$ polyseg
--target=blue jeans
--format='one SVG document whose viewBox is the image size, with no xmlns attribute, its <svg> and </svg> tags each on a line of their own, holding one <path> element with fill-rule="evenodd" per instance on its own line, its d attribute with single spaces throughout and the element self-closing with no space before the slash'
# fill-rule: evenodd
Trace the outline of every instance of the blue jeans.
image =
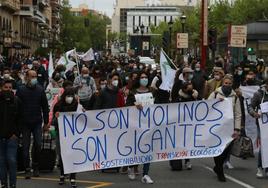
<svg viewBox="0 0 268 188">
<path fill-rule="evenodd" d="M 17 154 L 18 140 L 16 139 L 6 139 L 0 138 L 0 176 L 1 184 L 3 185 L 7 185 L 8 181 L 7 182 L 8 172 L 9 170 L 9 185 L 16 185 L 16 181 L 17 163 Z"/>
<path fill-rule="evenodd" d="M 32 153 L 32 167 L 34 170 L 38 170 L 39 166 L 40 154 L 41 150 L 42 134 L 42 125 L 40 124 L 38 124 L 34 126 L 24 126 L 22 130 L 22 136 L 23 136 L 22 140 L 23 148 L 24 164 L 27 172 L 28 171 L 30 170 L 30 155 L 29 153 L 31 141 L 31 134 L 33 134 L 33 140 L 34 138 Z"/>
</svg>

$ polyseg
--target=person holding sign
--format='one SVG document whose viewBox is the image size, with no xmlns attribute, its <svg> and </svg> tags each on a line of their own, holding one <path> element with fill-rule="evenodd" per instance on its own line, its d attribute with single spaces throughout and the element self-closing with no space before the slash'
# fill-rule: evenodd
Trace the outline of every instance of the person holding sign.
<svg viewBox="0 0 268 188">
<path fill-rule="evenodd" d="M 223 78 L 222 85 L 222 86 L 217 89 L 209 96 L 208 100 L 211 100 L 216 98 L 222 100 L 226 98 L 232 98 L 234 117 L 234 132 L 232 136 L 235 140 L 236 139 L 238 138 L 240 134 L 241 124 L 241 116 L 242 118 L 240 101 L 238 98 L 235 91 L 232 88 L 233 83 L 233 79 L 231 75 L 227 75 Z M 227 181 L 224 175 L 223 169 L 224 161 L 225 163 L 230 155 L 230 154 L 232 147 L 232 143 L 230 143 L 220 156 L 216 157 L 214 157 L 215 166 L 213 170 L 217 175 L 219 181 L 223 182 Z"/>
<path fill-rule="evenodd" d="M 127 106 L 137 105 L 135 106 L 139 109 L 141 109 L 144 107 L 142 106 L 154 104 L 154 101 L 153 94 L 149 88 L 148 85 L 149 85 L 148 76 L 146 72 L 142 72 L 138 75 L 137 79 L 137 83 L 134 86 L 134 88 L 130 93 L 128 96 L 126 103 Z M 153 181 L 148 174 L 149 172 L 150 163 L 148 163 L 143 165 L 143 175 L 142 180 L 141 178 L 142 183 L 151 184 L 153 184 Z M 128 176 L 130 180 L 132 180 L 136 179 L 134 168 L 138 166 L 130 166 L 129 169 Z"/>
<path fill-rule="evenodd" d="M 250 115 L 257 119 L 256 123 L 258 132 L 257 133 L 257 140 L 258 146 L 260 143 L 260 129 L 258 120 L 261 116 L 261 113 L 267 113 L 267 110 L 263 108 L 262 109 L 262 104 L 267 103 L 268 101 L 268 79 L 267 79 L 264 81 L 265 85 L 266 86 L 256 92 L 251 100 L 251 104 L 249 106 L 249 111 Z M 262 178 L 265 176 L 264 174 L 264 170 L 262 167 L 262 159 L 261 148 L 260 146 L 258 157 L 258 165 L 256 177 L 258 178 Z M 265 169 L 266 174 L 267 176 L 268 174 L 268 168 Z"/>
<path fill-rule="evenodd" d="M 57 135 L 56 138 L 57 152 L 59 155 L 60 172 L 60 176 L 59 185 L 63 185 L 65 180 L 63 165 L 61 154 L 59 136 L 59 132 L 58 123 L 56 119 L 55 118 L 58 118 L 59 116 L 59 112 L 73 112 L 77 110 L 78 104 L 78 100 L 75 96 L 75 90 L 72 88 L 66 88 L 59 101 L 54 107 L 54 109 L 53 111 L 55 112 L 54 117 L 55 121 L 54 121 L 53 125 L 55 126 Z M 70 179 L 71 187 L 74 188 L 76 187 L 76 175 L 77 174 L 74 173 L 70 174 Z"/>
</svg>

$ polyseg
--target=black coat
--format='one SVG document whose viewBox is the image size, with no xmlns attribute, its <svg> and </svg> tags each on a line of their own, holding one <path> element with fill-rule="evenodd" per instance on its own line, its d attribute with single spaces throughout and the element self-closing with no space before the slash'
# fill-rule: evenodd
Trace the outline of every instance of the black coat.
<svg viewBox="0 0 268 188">
<path fill-rule="evenodd" d="M 20 131 L 20 126 L 21 104 L 18 98 L 14 96 L 8 100 L 5 100 L 7 99 L 3 97 L 2 92 L 0 92 L 0 138 L 9 138 L 13 135 L 15 134 L 18 138 L 19 137 Z"/>
<path fill-rule="evenodd" d="M 27 126 L 34 126 L 38 124 L 42 124 L 42 119 L 46 125 L 48 122 L 49 112 L 48 101 L 44 90 L 41 86 L 37 85 L 36 86 L 32 88 L 25 85 L 24 85 L 20 87 L 19 87 L 16 93 L 17 97 L 18 96 L 22 103 L 22 123 Z"/>
</svg>

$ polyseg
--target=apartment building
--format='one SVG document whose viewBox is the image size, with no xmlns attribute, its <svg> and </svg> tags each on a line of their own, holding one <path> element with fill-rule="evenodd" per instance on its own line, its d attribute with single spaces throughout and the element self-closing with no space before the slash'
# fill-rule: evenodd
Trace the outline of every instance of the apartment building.
<svg viewBox="0 0 268 188">
<path fill-rule="evenodd" d="M 59 13 L 60 9 L 60 0 L 1 0 L 0 9 L 0 52 L 7 51 L 9 55 L 13 54 L 16 50 L 20 50 L 20 53 L 26 54 L 35 52 L 35 50 L 41 46 L 44 47 L 50 47 L 49 45 L 53 39 L 56 41 L 59 30 L 59 23 L 60 17 Z"/>
</svg>

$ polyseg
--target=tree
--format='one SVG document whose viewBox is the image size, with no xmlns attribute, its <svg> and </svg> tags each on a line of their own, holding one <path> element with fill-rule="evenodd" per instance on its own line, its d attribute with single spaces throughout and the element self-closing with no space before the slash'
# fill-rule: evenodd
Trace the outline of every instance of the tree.
<svg viewBox="0 0 268 188">
<path fill-rule="evenodd" d="M 106 16 L 102 15 L 97 15 L 90 13 L 86 16 L 75 16 L 71 14 L 70 9 L 69 1 L 65 0 L 63 3 L 63 7 L 61 10 L 61 20 L 62 18 L 60 38 L 62 42 L 62 50 L 65 51 L 75 48 L 79 51 L 86 51 L 91 47 L 98 50 L 103 50 L 106 40 L 106 25 L 111 23 L 110 19 Z M 88 28 L 85 24 L 85 19 L 89 20 L 88 21 Z"/>
</svg>

